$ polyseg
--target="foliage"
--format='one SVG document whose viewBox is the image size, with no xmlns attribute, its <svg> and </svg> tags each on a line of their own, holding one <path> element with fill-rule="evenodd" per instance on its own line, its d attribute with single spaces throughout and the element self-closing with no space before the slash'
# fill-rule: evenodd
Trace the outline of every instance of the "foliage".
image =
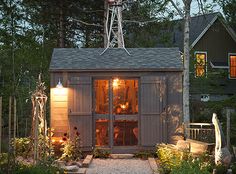
<svg viewBox="0 0 236 174">
<path fill-rule="evenodd" d="M 43 161 L 39 161 L 36 165 L 26 165 L 19 162 L 16 164 L 12 173 L 15 174 L 53 174 L 57 173 L 59 174 L 64 172 L 60 169 L 54 166 L 53 163 L 54 159 L 50 158 L 47 158 L 47 159 Z"/>
<path fill-rule="evenodd" d="M 96 148 L 93 150 L 93 154 L 94 158 L 107 158 L 110 156 L 110 152 L 111 151 L 102 149 Z"/>
<path fill-rule="evenodd" d="M 231 166 L 232 172 L 234 174 L 236 174 L 236 162 L 235 162 L 234 163 L 233 162 Z"/>
<path fill-rule="evenodd" d="M 160 164 L 162 168 L 164 173 L 168 173 L 175 167 L 177 167 L 181 165 L 182 160 L 187 160 L 190 156 L 188 155 L 191 155 L 187 152 L 177 150 L 174 146 L 166 144 L 159 144 L 161 145 L 157 145 L 157 154 L 159 161 L 160 159 L 161 164 Z"/>
<path fill-rule="evenodd" d="M 234 30 L 236 31 L 236 17 L 235 13 L 236 7 L 236 1 L 234 0 L 214 0 L 214 2 L 216 2 L 221 6 L 224 13 L 225 17 L 227 21 Z"/>
<path fill-rule="evenodd" d="M 16 138 L 13 140 L 15 144 L 15 148 L 16 156 L 21 156 L 27 158 L 30 154 L 31 149 L 31 145 L 30 142 L 31 142 L 30 138 L 26 137 L 24 138 Z"/>
<path fill-rule="evenodd" d="M 175 167 L 171 170 L 170 174 L 210 174 L 212 173 L 208 171 L 206 167 L 202 165 L 201 161 L 197 159 L 198 160 L 194 160 L 190 161 L 190 160 L 185 161 L 185 160 L 181 162 L 182 163 L 178 166 L 173 166 Z"/>
<path fill-rule="evenodd" d="M 166 174 L 166 173 L 177 174 L 205 174 L 212 172 L 214 164 L 214 161 L 211 156 L 206 153 L 196 157 L 194 157 L 188 152 L 177 150 L 174 146 L 170 145 L 161 144 L 157 146 L 157 153 L 161 168 L 160 167 L 160 172 Z"/>
<path fill-rule="evenodd" d="M 216 174 L 226 174 L 227 172 L 227 167 L 226 167 L 222 165 L 217 165 L 219 166 L 215 166 L 216 172 Z"/>
<path fill-rule="evenodd" d="M 64 136 L 63 140 L 65 140 L 62 145 L 63 145 L 63 148 L 61 149 L 63 152 L 62 157 L 61 155 L 60 160 L 70 161 L 71 160 L 75 161 L 80 159 L 82 157 L 82 153 L 80 143 L 80 135 L 78 131 L 77 132 L 77 127 L 74 127 L 74 131 L 72 137 L 70 138 L 69 139 L 67 133 L 64 134 Z"/>
<path fill-rule="evenodd" d="M 134 154 L 135 159 L 136 158 L 147 159 L 149 157 L 155 157 L 156 155 L 156 153 L 152 151 L 140 151 Z"/>
</svg>

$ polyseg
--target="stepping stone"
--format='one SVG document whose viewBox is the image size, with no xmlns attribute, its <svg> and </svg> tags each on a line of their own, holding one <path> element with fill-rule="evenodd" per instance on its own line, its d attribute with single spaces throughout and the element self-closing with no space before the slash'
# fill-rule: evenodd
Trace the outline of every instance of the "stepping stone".
<svg viewBox="0 0 236 174">
<path fill-rule="evenodd" d="M 110 154 L 110 157 L 113 159 L 130 159 L 134 157 L 134 155 L 132 154 Z"/>
<path fill-rule="evenodd" d="M 80 168 L 79 170 L 75 172 L 65 171 L 64 174 L 86 174 L 87 172 L 86 168 Z"/>
<path fill-rule="evenodd" d="M 148 158 L 148 160 L 151 170 L 152 168 L 153 173 L 158 174 L 159 174 L 158 169 L 158 167 L 155 159 L 153 158 Z"/>
<path fill-rule="evenodd" d="M 87 155 L 83 162 L 82 163 L 82 167 L 87 168 L 88 168 L 93 159 L 93 155 Z"/>
</svg>

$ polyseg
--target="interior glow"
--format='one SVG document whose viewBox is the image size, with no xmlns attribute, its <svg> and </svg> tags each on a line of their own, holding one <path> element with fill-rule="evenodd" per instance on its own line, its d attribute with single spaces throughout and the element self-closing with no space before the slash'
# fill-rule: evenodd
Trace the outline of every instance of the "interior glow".
<svg viewBox="0 0 236 174">
<path fill-rule="evenodd" d="M 118 88 L 119 84 L 119 79 L 117 78 L 113 80 L 113 88 Z"/>
</svg>

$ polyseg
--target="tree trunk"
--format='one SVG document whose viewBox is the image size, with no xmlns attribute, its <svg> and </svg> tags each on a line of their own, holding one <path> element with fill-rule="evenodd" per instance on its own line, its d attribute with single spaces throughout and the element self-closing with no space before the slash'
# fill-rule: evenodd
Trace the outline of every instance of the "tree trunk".
<svg viewBox="0 0 236 174">
<path fill-rule="evenodd" d="M 60 48 L 64 48 L 65 46 L 65 32 L 64 34 L 65 28 L 64 20 L 63 5 L 63 1 L 61 0 L 60 3 L 60 10 L 59 14 L 60 12 L 59 16 L 60 14 L 59 21 L 59 46 Z"/>
<path fill-rule="evenodd" d="M 107 39 L 108 41 L 107 35 L 107 31 L 108 33 L 106 25 L 107 17 L 107 12 L 108 4 L 106 0 L 104 2 L 104 35 L 103 33 L 104 39 L 103 37 L 104 41 L 104 48 L 108 47 L 107 46 Z"/>
<path fill-rule="evenodd" d="M 190 119 L 189 106 L 189 64 L 190 54 L 189 37 L 189 33 L 190 15 L 190 10 L 191 0 L 183 0 L 185 6 L 184 24 L 184 70 L 183 87 L 183 113 L 184 123 L 189 123 Z"/>
<path fill-rule="evenodd" d="M 0 97 L 0 153 L 1 155 L 1 151 L 2 139 L 2 97 Z"/>
</svg>

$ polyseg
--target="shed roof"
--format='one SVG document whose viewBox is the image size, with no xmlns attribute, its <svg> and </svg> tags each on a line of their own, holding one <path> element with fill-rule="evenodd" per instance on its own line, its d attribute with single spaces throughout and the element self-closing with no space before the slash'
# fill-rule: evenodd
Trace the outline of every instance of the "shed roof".
<svg viewBox="0 0 236 174">
<path fill-rule="evenodd" d="M 178 48 L 129 48 L 127 49 L 130 55 L 122 48 L 112 48 L 108 49 L 105 53 L 101 55 L 105 48 L 55 48 L 53 52 L 50 67 L 50 71 L 60 71 L 64 70 L 69 71 L 87 71 L 91 70 L 98 71 L 106 71 L 110 70 L 117 71 L 131 71 L 138 70 L 136 71 L 151 70 L 159 70 L 171 71 L 182 70 L 182 62 L 179 50 Z"/>
</svg>

